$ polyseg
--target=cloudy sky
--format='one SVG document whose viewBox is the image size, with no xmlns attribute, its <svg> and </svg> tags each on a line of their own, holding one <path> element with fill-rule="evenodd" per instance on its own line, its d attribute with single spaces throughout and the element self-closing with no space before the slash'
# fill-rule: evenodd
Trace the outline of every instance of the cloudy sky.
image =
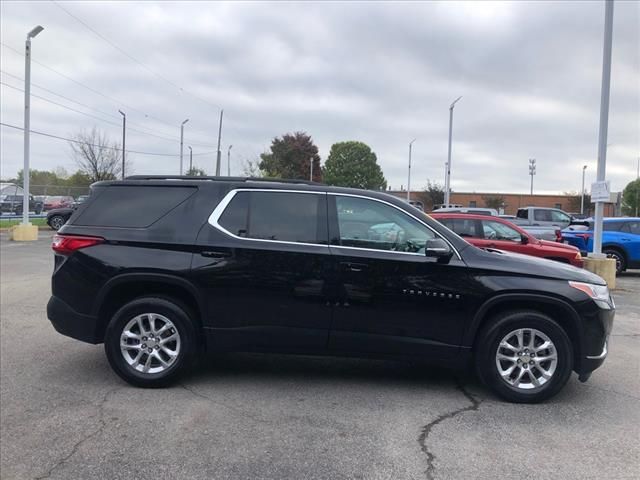
<svg viewBox="0 0 640 480">
<path fill-rule="evenodd" d="M 128 2 L 1 2 L 1 123 L 22 127 L 23 78 L 25 34 L 38 23 L 46 28 L 33 42 L 32 130 L 67 138 L 95 125 L 118 141 L 121 134 L 119 108 L 128 114 L 127 149 L 165 155 L 130 154 L 136 173 L 178 173 L 179 125 L 186 117 L 185 145 L 193 145 L 194 163 L 212 173 L 214 166 L 219 109 L 224 107 L 223 158 L 232 143 L 232 174 L 242 174 L 242 164 L 267 150 L 273 137 L 299 130 L 311 133 L 324 161 L 333 142 L 357 139 L 371 145 L 392 188 L 406 185 L 408 142 L 415 137 L 411 185 L 422 187 L 428 179 L 443 183 L 447 146 L 448 106 L 457 96 L 464 96 L 455 108 L 452 189 L 459 191 L 528 192 L 528 158 L 537 158 L 536 193 L 579 190 L 582 165 L 588 165 L 587 182 L 595 180 L 601 76 L 604 9 L 603 2 L 320 2 L 316 3 Z M 607 175 L 616 191 L 635 177 L 640 145 L 640 3 L 616 0 L 614 16 L 613 60 Z M 32 169 L 75 168 L 67 142 L 32 134 Z M 2 178 L 12 177 L 22 165 L 22 131 L 1 127 Z"/>
</svg>

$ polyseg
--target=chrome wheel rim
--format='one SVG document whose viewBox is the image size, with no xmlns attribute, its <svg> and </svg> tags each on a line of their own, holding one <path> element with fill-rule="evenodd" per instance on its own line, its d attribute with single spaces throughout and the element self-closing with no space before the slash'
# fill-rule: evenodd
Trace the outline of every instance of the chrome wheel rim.
<svg viewBox="0 0 640 480">
<path fill-rule="evenodd" d="M 62 218 L 60 217 L 55 217 L 51 220 L 52 226 L 55 230 L 56 230 L 60 229 L 64 224 L 64 222 Z"/>
<path fill-rule="evenodd" d="M 496 351 L 495 361 L 498 372 L 503 381 L 513 388 L 530 391 L 540 389 L 551 380 L 556 370 L 558 362 L 557 350 L 549 337 L 542 332 L 535 329 L 526 328 L 514 330 L 503 337 Z"/>
<path fill-rule="evenodd" d="M 136 371 L 147 374 L 155 374 L 164 372 L 174 364 L 179 355 L 181 345 L 180 336 L 176 327 L 167 317 L 154 313 L 144 313 L 133 318 L 127 323 L 122 332 L 120 340 L 120 347 L 121 353 L 126 362 Z"/>
</svg>

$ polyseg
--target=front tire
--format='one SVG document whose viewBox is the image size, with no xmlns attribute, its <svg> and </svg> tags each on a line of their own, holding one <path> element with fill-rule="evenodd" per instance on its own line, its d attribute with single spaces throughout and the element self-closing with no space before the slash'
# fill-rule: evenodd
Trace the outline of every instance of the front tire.
<svg viewBox="0 0 640 480">
<path fill-rule="evenodd" d="M 118 310 L 112 318 L 107 328 L 105 338 L 105 351 L 112 369 L 125 381 L 135 386 L 144 387 L 164 387 L 176 381 L 181 374 L 191 366 L 196 350 L 195 330 L 193 324 L 186 311 L 179 305 L 167 299 L 152 297 L 145 297 L 131 301 Z"/>
<path fill-rule="evenodd" d="M 66 223 L 64 218 L 59 215 L 55 215 L 49 219 L 49 224 L 53 230 L 57 231 Z"/>
<path fill-rule="evenodd" d="M 508 401 L 518 403 L 538 403 L 553 397 L 562 389 L 568 380 L 573 369 L 573 352 L 572 345 L 565 331 L 550 317 L 535 311 L 515 311 L 502 314 L 491 321 L 482 331 L 477 339 L 476 366 L 480 379 L 499 396 Z"/>
</svg>

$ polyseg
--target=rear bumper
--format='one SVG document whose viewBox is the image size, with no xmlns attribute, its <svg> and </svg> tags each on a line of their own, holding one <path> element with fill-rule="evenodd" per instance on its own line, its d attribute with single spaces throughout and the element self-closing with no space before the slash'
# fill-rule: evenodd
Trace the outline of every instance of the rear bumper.
<svg viewBox="0 0 640 480">
<path fill-rule="evenodd" d="M 85 342 L 95 344 L 102 343 L 103 339 L 98 335 L 97 326 L 98 322 L 96 317 L 79 313 L 73 309 L 67 304 L 56 296 L 52 296 L 47 305 L 47 315 L 52 324 L 57 331 L 62 334 Z"/>
</svg>

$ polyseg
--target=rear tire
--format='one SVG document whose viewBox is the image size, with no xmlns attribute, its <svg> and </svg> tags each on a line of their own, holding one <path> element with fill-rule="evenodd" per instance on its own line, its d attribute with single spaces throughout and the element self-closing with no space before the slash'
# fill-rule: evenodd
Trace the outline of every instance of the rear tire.
<svg viewBox="0 0 640 480">
<path fill-rule="evenodd" d="M 624 255 L 619 250 L 612 248 L 606 248 L 602 251 L 608 258 L 612 258 L 616 260 L 616 273 L 619 274 L 626 270 L 626 260 Z"/>
<path fill-rule="evenodd" d="M 476 342 L 476 366 L 478 374 L 484 384 L 505 400 L 516 403 L 538 403 L 553 397 L 562 389 L 568 380 L 573 369 L 573 350 L 572 345 L 565 331 L 551 318 L 539 312 L 526 310 L 503 313 L 495 318 L 481 331 Z"/>
<path fill-rule="evenodd" d="M 144 297 L 129 302 L 116 312 L 109 323 L 105 336 L 105 351 L 111 367 L 124 380 L 134 386 L 152 388 L 166 386 L 176 381 L 182 373 L 191 367 L 196 349 L 195 328 L 188 314 L 181 306 L 167 299 L 154 297 Z"/>
</svg>

